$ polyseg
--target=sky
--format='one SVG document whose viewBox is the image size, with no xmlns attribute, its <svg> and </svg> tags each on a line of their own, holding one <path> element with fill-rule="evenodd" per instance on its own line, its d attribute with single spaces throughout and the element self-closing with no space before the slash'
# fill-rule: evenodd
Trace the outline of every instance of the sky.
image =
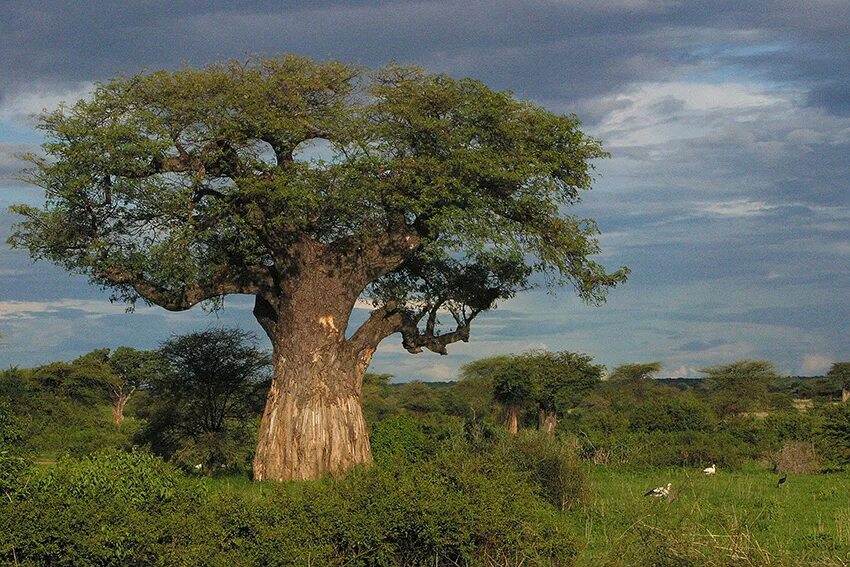
<svg viewBox="0 0 850 567">
<path fill-rule="evenodd" d="M 529 291 L 476 318 L 470 342 L 450 346 L 448 356 L 407 354 L 396 335 L 382 342 L 370 369 L 395 375 L 398 380 L 451 380 L 462 364 L 481 357 L 536 348 L 587 352 L 610 368 L 626 362 L 662 361 L 665 376 L 698 376 L 700 368 L 741 359 L 767 359 L 788 375 L 817 375 L 850 356 L 850 0 L 766 1 L 566 0 L 405 2 L 401 1 L 211 1 L 81 2 L 4 0 L 0 8 L 0 261 L 0 368 L 71 359 L 93 349 L 123 345 L 152 349 L 171 335 L 221 325 L 238 326 L 263 336 L 246 297 L 227 298 L 224 311 L 210 314 L 198 307 L 179 314 L 140 306 L 131 314 L 81 277 L 46 263 L 32 263 L 24 251 L 12 250 L 4 243 L 15 219 L 7 207 L 18 202 L 39 203 L 40 191 L 15 180 L 21 151 L 36 151 L 41 140 L 33 114 L 85 96 L 96 82 L 121 74 L 287 52 L 378 67 L 392 61 L 479 80 L 560 113 L 577 113 L 586 132 L 601 139 L 612 157 L 597 163 L 595 187 L 570 214 L 596 219 L 602 232 L 600 262 L 613 269 L 626 264 L 633 274 L 602 306 L 584 306 L 571 289 Z M 368 314 L 358 309 L 355 322 Z"/>
</svg>

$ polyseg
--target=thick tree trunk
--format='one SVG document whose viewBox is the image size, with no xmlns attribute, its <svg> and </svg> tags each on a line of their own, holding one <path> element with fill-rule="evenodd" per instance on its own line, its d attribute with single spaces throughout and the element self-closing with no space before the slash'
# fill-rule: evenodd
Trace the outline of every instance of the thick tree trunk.
<svg viewBox="0 0 850 567">
<path fill-rule="evenodd" d="M 279 481 L 316 479 L 326 475 L 343 473 L 354 465 L 371 463 L 371 452 L 368 434 L 360 403 L 362 380 L 375 348 L 353 347 L 345 337 L 346 327 L 360 289 L 329 269 L 325 271 L 305 269 L 295 284 L 285 289 L 282 298 L 258 298 L 253 312 L 273 342 L 274 374 L 260 426 L 257 449 L 253 464 L 254 479 Z"/>
<path fill-rule="evenodd" d="M 275 351 L 275 367 L 273 380 L 262 419 L 253 471 L 256 480 L 295 480 L 316 479 L 328 474 L 344 472 L 353 466 L 372 462 L 368 434 L 360 403 L 360 396 L 363 374 L 342 348 L 340 352 L 324 352 L 305 364 L 304 357 L 285 352 Z"/>
<path fill-rule="evenodd" d="M 548 412 L 540 409 L 539 413 L 538 430 L 542 431 L 548 434 L 553 434 L 557 426 L 558 420 L 557 415 L 553 412 Z"/>
<path fill-rule="evenodd" d="M 842 387 L 842 394 L 841 396 L 842 402 L 846 403 L 850 398 L 850 390 L 846 389 L 846 387 Z"/>
<path fill-rule="evenodd" d="M 518 430 L 518 418 L 519 410 L 516 406 L 512 406 L 508 408 L 507 423 L 509 433 L 513 435 L 517 434 Z"/>
</svg>

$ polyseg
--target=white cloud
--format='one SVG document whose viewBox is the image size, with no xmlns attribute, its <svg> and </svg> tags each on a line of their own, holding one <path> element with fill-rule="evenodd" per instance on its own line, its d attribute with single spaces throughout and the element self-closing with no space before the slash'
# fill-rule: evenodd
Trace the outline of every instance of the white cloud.
<svg viewBox="0 0 850 567">
<path fill-rule="evenodd" d="M 607 109 L 603 118 L 597 125 L 598 134 L 612 146 L 646 146 L 711 134 L 713 121 L 705 118 L 721 114 L 727 117 L 734 116 L 733 123 L 753 120 L 753 113 L 776 107 L 788 107 L 789 100 L 770 93 L 760 86 L 740 83 L 706 83 L 679 81 L 665 82 L 640 83 L 630 90 L 587 104 L 598 109 Z"/>
<path fill-rule="evenodd" d="M 822 375 L 826 373 L 833 362 L 833 358 L 827 355 L 821 354 L 805 354 L 800 369 L 800 374 L 805 376 L 816 375 Z"/>
<path fill-rule="evenodd" d="M 662 371 L 661 373 L 664 377 L 675 378 L 692 378 L 702 376 L 702 374 L 694 367 L 682 364 L 677 368 L 673 370 L 667 371 Z"/>
<path fill-rule="evenodd" d="M 695 204 L 695 208 L 700 212 L 725 217 L 747 217 L 762 214 L 776 208 L 776 206 L 769 205 L 762 201 L 756 201 L 748 199 L 734 199 L 732 200 L 717 202 L 700 202 Z"/>
<path fill-rule="evenodd" d="M 107 301 L 97 300 L 63 299 L 49 302 L 21 301 L 0 301 L 0 320 L 7 319 L 32 319 L 41 314 L 57 313 L 61 310 L 72 309 L 85 311 L 94 316 L 125 312 L 127 307 L 122 304 L 113 304 Z"/>
<path fill-rule="evenodd" d="M 32 124 L 33 118 L 44 110 L 55 110 L 63 101 L 71 105 L 78 100 L 87 96 L 91 93 L 94 85 L 90 82 L 81 82 L 69 88 L 61 89 L 54 86 L 42 84 L 31 84 L 3 98 L 0 102 L 0 120 L 28 124 Z"/>
</svg>

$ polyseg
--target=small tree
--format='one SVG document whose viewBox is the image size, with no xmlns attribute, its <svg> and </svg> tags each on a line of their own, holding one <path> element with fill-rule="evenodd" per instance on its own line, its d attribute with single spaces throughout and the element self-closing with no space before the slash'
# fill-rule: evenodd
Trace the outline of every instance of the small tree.
<svg viewBox="0 0 850 567">
<path fill-rule="evenodd" d="M 124 408 L 132 396 L 138 389 L 148 387 L 163 371 L 162 359 L 156 352 L 146 351 L 141 351 L 128 347 L 119 347 L 109 357 L 108 361 L 112 371 L 112 377 L 108 382 L 109 393 L 112 404 L 113 423 L 119 430 L 124 420 Z"/>
<path fill-rule="evenodd" d="M 643 400 L 659 393 L 658 383 L 653 377 L 663 368 L 660 361 L 645 363 L 629 363 L 620 365 L 614 368 L 607 377 L 605 390 L 607 394 L 611 396 L 615 406 L 621 409 L 627 409 L 632 404 Z"/>
<path fill-rule="evenodd" d="M 841 390 L 841 398 L 842 402 L 847 402 L 850 398 L 850 362 L 836 362 L 832 364 L 830 369 L 827 374 L 827 377 L 834 387 Z"/>
<path fill-rule="evenodd" d="M 509 433 L 516 434 L 518 430 L 518 421 L 520 412 L 534 403 L 538 396 L 539 388 L 539 383 L 535 378 L 531 368 L 526 361 L 516 357 L 507 357 L 495 366 L 493 376 L 493 391 L 495 399 L 505 408 L 507 425 Z"/>
<path fill-rule="evenodd" d="M 433 388 L 421 381 L 413 381 L 399 386 L 395 397 L 399 405 L 406 410 L 415 413 L 427 414 L 428 413 L 442 413 L 444 406 L 441 397 L 437 391 Z"/>
<path fill-rule="evenodd" d="M 603 365 L 592 364 L 593 359 L 590 355 L 565 351 L 559 352 L 542 352 L 529 353 L 522 356 L 523 363 L 531 374 L 531 378 L 536 383 L 537 402 L 539 410 L 539 429 L 551 434 L 557 426 L 559 416 L 565 415 L 568 410 L 577 406 L 590 391 L 598 385 L 605 369 Z"/>
<path fill-rule="evenodd" d="M 740 360 L 730 364 L 715 366 L 699 370 L 708 375 L 705 382 L 706 387 L 714 398 L 715 408 L 720 416 L 732 415 L 768 406 L 768 394 L 770 385 L 780 378 L 772 363 L 767 361 Z"/>
<path fill-rule="evenodd" d="M 170 338 L 158 351 L 164 362 L 165 372 L 151 382 L 148 394 L 150 404 L 146 409 L 150 423 L 142 435 L 158 453 L 175 457 L 184 464 L 202 463 L 209 469 L 215 464 L 244 464 L 249 421 L 257 415 L 262 404 L 262 393 L 268 385 L 268 372 L 271 362 L 268 354 L 258 349 L 256 336 L 237 329 L 214 329 Z"/>
</svg>

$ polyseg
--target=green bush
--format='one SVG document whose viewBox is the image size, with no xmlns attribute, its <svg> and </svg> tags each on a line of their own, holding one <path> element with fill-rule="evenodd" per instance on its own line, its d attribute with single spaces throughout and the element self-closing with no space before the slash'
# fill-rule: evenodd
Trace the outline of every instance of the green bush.
<svg viewBox="0 0 850 567">
<path fill-rule="evenodd" d="M 405 414 L 387 418 L 378 422 L 371 428 L 370 438 L 374 462 L 381 466 L 388 465 L 398 461 L 410 463 L 418 461 L 423 457 L 428 440 L 415 417 Z"/>
<path fill-rule="evenodd" d="M 678 396 L 653 398 L 642 402 L 631 411 L 630 420 L 630 429 L 634 431 L 663 431 L 667 432 L 680 431 L 701 431 L 708 432 L 714 429 L 715 419 L 712 411 L 706 404 L 691 395 L 680 395 Z"/>
<path fill-rule="evenodd" d="M 0 497 L 5 496 L 9 498 L 23 486 L 22 478 L 31 463 L 23 451 L 21 446 L 23 439 L 22 429 L 19 422 L 12 413 L 8 400 L 0 399 Z"/>
<path fill-rule="evenodd" d="M 46 474 L 37 478 L 32 487 L 34 492 L 49 493 L 60 499 L 76 499 L 98 501 L 105 499 L 114 499 L 141 506 L 167 500 L 173 496 L 177 485 L 183 478 L 179 471 L 152 454 L 136 450 L 128 453 L 117 449 L 109 449 L 78 460 L 65 456 Z"/>
<path fill-rule="evenodd" d="M 608 464 L 657 467 L 679 466 L 694 467 L 704 467 L 713 462 L 726 468 L 739 467 L 745 459 L 753 457 L 751 448 L 728 432 L 676 431 L 672 432 L 654 431 L 652 432 L 633 432 L 612 436 L 607 436 L 596 433 L 581 438 L 580 454 L 586 459 L 597 464 Z"/>
<path fill-rule="evenodd" d="M 532 481 L 539 486 L 543 497 L 559 510 L 566 510 L 583 504 L 586 498 L 586 475 L 577 453 L 560 440 L 551 435 L 534 431 L 524 431 L 508 439 L 502 446 L 506 458 L 520 470 L 528 472 Z"/>
<path fill-rule="evenodd" d="M 203 495 L 198 486 L 190 486 L 176 468 L 149 454 L 136 451 L 128 453 L 112 449 L 79 460 L 64 458 L 48 472 L 33 471 L 25 492 L 18 493 L 7 506 L 0 508 L 0 533 L 8 534 L 8 538 L 0 541 L 0 557 L 38 565 L 103 565 L 150 564 L 160 553 L 158 542 L 162 540 L 169 520 L 188 513 L 185 508 L 193 508 Z"/>
<path fill-rule="evenodd" d="M 204 489 L 218 481 L 185 477 L 176 468 L 148 454 L 111 451 L 80 460 L 65 459 L 51 471 L 34 474 L 29 491 L 15 495 L 11 503 L 0 508 L 0 560 L 41 565 L 291 565 L 406 566 L 431 564 L 481 566 L 497 565 L 560 566 L 570 565 L 577 549 L 567 518 L 538 497 L 539 489 L 509 460 L 472 452 L 461 446 L 442 448 L 429 458 L 415 463 L 394 462 L 382 467 L 355 470 L 343 479 L 287 484 L 258 484 L 241 491 Z"/>
<path fill-rule="evenodd" d="M 842 468 L 850 465 L 850 404 L 842 404 L 837 406 L 827 407 L 824 412 L 823 421 L 817 438 L 819 451 L 829 462 L 833 468 Z"/>
</svg>

